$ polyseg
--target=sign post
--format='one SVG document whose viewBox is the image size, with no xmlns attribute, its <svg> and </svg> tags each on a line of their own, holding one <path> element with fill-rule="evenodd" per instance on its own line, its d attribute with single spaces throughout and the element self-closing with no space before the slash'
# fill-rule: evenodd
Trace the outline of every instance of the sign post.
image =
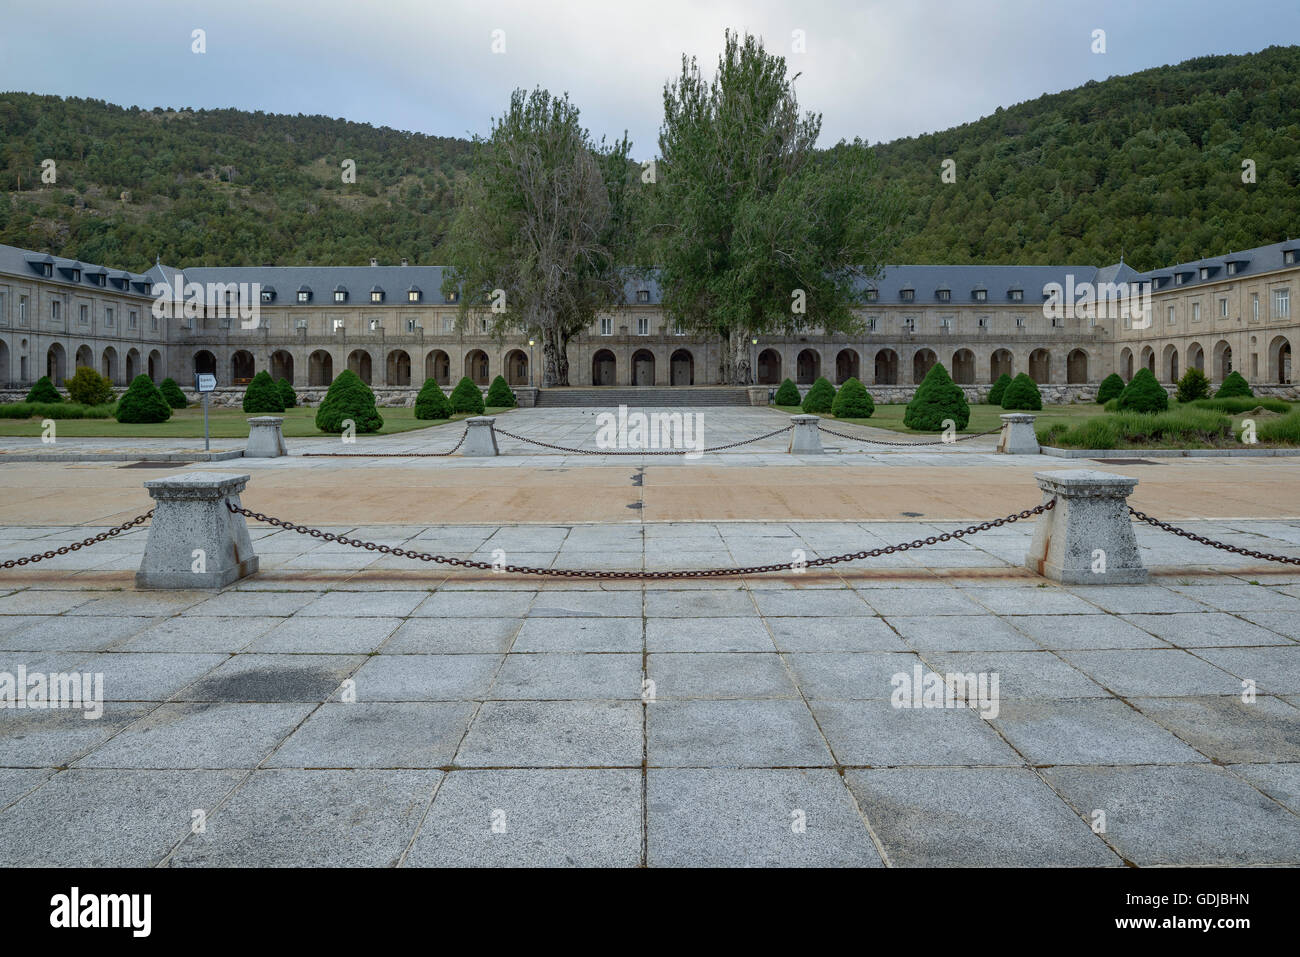
<svg viewBox="0 0 1300 957">
<path fill-rule="evenodd" d="M 204 429 L 205 451 L 210 451 L 209 415 L 208 416 L 210 394 L 216 389 L 216 378 L 214 374 L 195 373 L 196 389 L 201 395 L 204 413 Z"/>
</svg>

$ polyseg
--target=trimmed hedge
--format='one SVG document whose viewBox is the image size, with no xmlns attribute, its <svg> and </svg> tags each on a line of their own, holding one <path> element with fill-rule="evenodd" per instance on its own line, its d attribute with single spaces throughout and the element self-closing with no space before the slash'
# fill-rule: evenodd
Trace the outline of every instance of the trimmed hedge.
<svg viewBox="0 0 1300 957">
<path fill-rule="evenodd" d="M 1038 411 L 1042 409 L 1042 398 L 1037 385 L 1027 373 L 1019 373 L 1007 387 L 1002 397 L 1001 405 L 1002 409 L 1017 411 Z"/>
<path fill-rule="evenodd" d="M 1249 385 L 1239 372 L 1232 371 L 1223 381 L 1219 389 L 1215 394 L 1214 398 L 1253 397 L 1254 394 Z"/>
<path fill-rule="evenodd" d="M 42 376 L 36 381 L 26 397 L 26 403 L 56 404 L 65 400 L 54 385 L 48 376 Z"/>
<path fill-rule="evenodd" d="M 1179 381 L 1176 393 L 1178 403 L 1190 403 L 1197 400 L 1209 398 L 1210 392 L 1210 384 L 1208 379 L 1201 370 L 1193 366 L 1188 369 Z"/>
<path fill-rule="evenodd" d="M 1148 367 L 1140 368 L 1118 398 L 1118 407 L 1120 411 L 1150 413 L 1167 411 L 1169 403 L 1168 395 Z"/>
<path fill-rule="evenodd" d="M 780 406 L 800 406 L 802 399 L 798 388 L 791 378 L 785 378 L 777 390 L 774 397 L 774 404 Z"/>
<path fill-rule="evenodd" d="M 384 421 L 377 408 L 373 391 L 352 370 L 343 370 L 333 381 L 315 416 L 315 426 L 323 432 L 340 433 L 344 431 L 344 420 L 352 419 L 357 433 L 375 432 L 382 428 Z"/>
<path fill-rule="evenodd" d="M 1096 401 L 1103 406 L 1112 399 L 1116 398 L 1123 392 L 1125 385 L 1123 378 L 1117 373 L 1112 373 L 1103 380 L 1098 389 Z"/>
<path fill-rule="evenodd" d="M 512 408 L 518 405 L 517 398 L 502 375 L 497 375 L 490 385 L 486 399 L 486 406 L 502 408 Z"/>
<path fill-rule="evenodd" d="M 442 420 L 449 419 L 452 414 L 452 407 L 441 387 L 434 378 L 428 378 L 423 385 L 414 403 L 414 415 L 416 419 L 425 420 Z"/>
<path fill-rule="evenodd" d="M 1010 385 L 1013 380 L 1009 374 L 1003 373 L 995 382 L 988 396 L 988 403 L 992 405 L 1001 405 L 1006 388 Z"/>
<path fill-rule="evenodd" d="M 832 414 L 838 418 L 869 418 L 874 412 L 874 400 L 861 382 L 855 377 L 849 377 L 840 387 L 832 403 Z"/>
<path fill-rule="evenodd" d="M 258 414 L 281 413 L 285 410 L 279 389 L 266 370 L 262 370 L 255 375 L 247 387 L 242 402 L 242 408 L 245 413 Z"/>
<path fill-rule="evenodd" d="M 831 412 L 836 394 L 834 386 L 824 377 L 818 377 L 801 403 L 801 409 L 804 413 L 819 414 L 826 414 Z"/>
<path fill-rule="evenodd" d="M 48 418 L 57 420 L 72 419 L 108 419 L 114 416 L 115 407 L 111 404 L 89 406 L 73 402 L 64 402 L 47 404 L 37 403 L 17 402 L 0 404 L 0 419 L 25 419 L 34 417 L 42 419 Z"/>
<path fill-rule="evenodd" d="M 954 383 L 943 364 L 937 361 L 929 371 L 906 408 L 903 420 L 905 426 L 917 431 L 936 432 L 944 430 L 944 421 L 951 420 L 958 430 L 964 429 L 969 422 L 970 408 L 962 389 Z"/>
<path fill-rule="evenodd" d="M 1236 397 L 1234 398 L 1223 398 L 1201 399 L 1189 404 L 1195 407 L 1211 409 L 1233 415 L 1250 412 L 1260 407 L 1270 412 L 1286 414 L 1294 410 L 1291 402 L 1275 397 Z"/>
<path fill-rule="evenodd" d="M 296 393 L 291 383 L 287 378 L 281 377 L 275 383 L 285 410 L 297 407 L 297 400 Z"/>
<path fill-rule="evenodd" d="M 481 390 L 469 377 L 463 377 L 458 383 L 451 393 L 450 400 L 453 412 L 480 415 L 484 413 L 485 407 Z"/>
<path fill-rule="evenodd" d="M 111 381 L 87 365 L 77 369 L 74 375 L 65 382 L 71 401 L 78 404 L 89 406 L 101 405 L 111 401 L 113 393 Z"/>
<path fill-rule="evenodd" d="M 117 405 L 115 415 L 119 423 L 157 423 L 166 421 L 171 417 L 172 409 L 157 387 L 147 375 L 142 374 L 135 377 Z"/>
<path fill-rule="evenodd" d="M 166 400 L 173 409 L 185 408 L 189 404 L 183 392 L 174 379 L 168 377 L 163 380 L 159 387 L 160 391 Z"/>
</svg>

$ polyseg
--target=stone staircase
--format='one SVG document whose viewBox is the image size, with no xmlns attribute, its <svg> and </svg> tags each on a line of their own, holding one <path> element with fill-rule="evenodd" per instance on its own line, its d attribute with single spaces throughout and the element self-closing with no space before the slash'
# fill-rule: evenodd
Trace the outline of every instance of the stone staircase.
<svg viewBox="0 0 1300 957">
<path fill-rule="evenodd" d="M 544 408 L 575 407 L 596 407 L 609 408 L 625 405 L 629 407 L 701 407 L 750 406 L 748 389 L 739 387 L 596 387 L 592 388 L 551 388 L 538 390 L 537 406 Z"/>
</svg>

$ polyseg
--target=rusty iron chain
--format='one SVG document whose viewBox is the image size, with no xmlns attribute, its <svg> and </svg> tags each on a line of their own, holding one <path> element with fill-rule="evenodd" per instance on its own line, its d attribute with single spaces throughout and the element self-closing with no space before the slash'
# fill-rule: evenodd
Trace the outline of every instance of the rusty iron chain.
<svg viewBox="0 0 1300 957">
<path fill-rule="evenodd" d="M 952 442 L 939 441 L 935 442 L 894 442 L 864 438 L 837 432 L 819 425 L 820 431 L 841 438 L 864 443 L 896 447 L 921 447 L 943 445 L 948 445 L 967 440 L 996 434 L 1002 431 L 1000 427 L 984 432 L 955 437 Z"/>
<path fill-rule="evenodd" d="M 532 439 L 512 433 L 496 427 L 496 434 L 534 445 L 568 453 L 587 455 L 680 455 L 696 452 L 692 449 L 640 450 L 594 450 L 561 446 Z M 753 443 L 774 437 L 791 430 L 794 426 L 786 426 L 770 433 L 728 444 L 700 449 L 700 453 L 721 451 Z"/>
<path fill-rule="evenodd" d="M 131 528 L 138 526 L 153 516 L 154 510 L 150 510 L 116 527 L 76 543 L 27 557 L 9 560 L 0 563 L 0 569 L 9 569 L 68 554 L 118 535 Z"/>
<path fill-rule="evenodd" d="M 459 439 L 453 447 L 446 451 L 433 453 L 428 452 L 418 453 L 413 452 L 401 453 L 360 452 L 352 453 L 316 453 L 310 452 L 304 453 L 304 457 L 400 457 L 404 458 L 417 457 L 445 457 L 455 454 L 463 444 L 468 434 L 469 427 L 467 426 Z"/>
<path fill-rule="evenodd" d="M 1129 511 L 1132 516 L 1140 521 L 1178 536 L 1224 551 L 1258 559 L 1295 565 L 1300 565 L 1300 557 L 1284 556 L 1243 548 L 1212 540 L 1187 530 L 1149 516 L 1129 505 Z"/>
<path fill-rule="evenodd" d="M 953 540 L 1040 514 L 1052 509 L 1056 503 L 1054 498 L 1046 503 L 1004 517 L 983 522 L 959 530 L 895 545 L 797 562 L 740 567 L 657 571 L 622 571 L 579 569 L 559 569 L 510 565 L 497 566 L 492 563 L 426 553 L 354 539 L 276 518 L 227 502 L 230 511 L 269 525 L 323 540 L 404 558 L 481 570 L 565 578 L 612 580 L 658 580 L 726 577 L 784 571 L 801 570 L 893 554 Z"/>
</svg>

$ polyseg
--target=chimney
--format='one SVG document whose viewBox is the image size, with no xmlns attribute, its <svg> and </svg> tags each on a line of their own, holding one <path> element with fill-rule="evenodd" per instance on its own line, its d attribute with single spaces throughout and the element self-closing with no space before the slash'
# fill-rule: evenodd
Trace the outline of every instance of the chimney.
<svg viewBox="0 0 1300 957">
<path fill-rule="evenodd" d="M 373 257 L 370 260 L 370 267 L 378 267 L 378 259 Z"/>
<path fill-rule="evenodd" d="M 408 259 L 404 256 L 400 261 L 400 266 L 404 267 L 408 266 Z"/>
</svg>

